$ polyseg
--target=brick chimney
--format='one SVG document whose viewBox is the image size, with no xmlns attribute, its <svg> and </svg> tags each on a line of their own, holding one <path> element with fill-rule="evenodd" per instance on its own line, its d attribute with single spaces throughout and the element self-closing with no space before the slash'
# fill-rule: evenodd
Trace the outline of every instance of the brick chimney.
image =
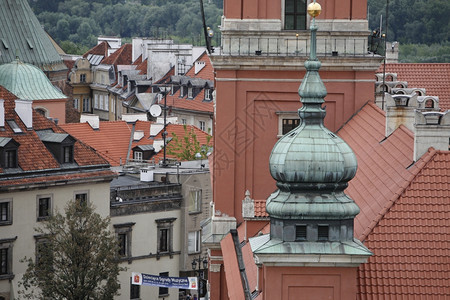
<svg viewBox="0 0 450 300">
<path fill-rule="evenodd" d="M 448 110 L 445 112 L 439 112 L 435 111 L 429 112 L 415 111 L 415 127 L 414 150 L 414 160 L 417 161 L 423 154 L 427 152 L 430 147 L 440 150 L 448 151 L 450 142 L 450 111 Z"/>
<path fill-rule="evenodd" d="M 33 126 L 32 125 L 33 120 L 32 117 L 33 108 L 32 107 L 32 101 L 28 100 L 22 100 L 19 99 L 15 100 L 15 111 L 18 115 L 29 131 L 30 130 L 31 130 Z"/>
</svg>

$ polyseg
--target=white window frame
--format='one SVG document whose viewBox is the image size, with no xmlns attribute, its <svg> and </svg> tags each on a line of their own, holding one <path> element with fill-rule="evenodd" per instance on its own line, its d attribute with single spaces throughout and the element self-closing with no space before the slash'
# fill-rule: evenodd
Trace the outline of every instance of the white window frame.
<svg viewBox="0 0 450 300">
<path fill-rule="evenodd" d="M 189 191 L 188 204 L 188 209 L 189 213 L 197 213 L 201 212 L 202 196 L 203 194 L 201 189 L 192 189 Z"/>
<path fill-rule="evenodd" d="M 189 98 L 193 98 L 193 87 L 188 87 L 187 97 Z"/>
<path fill-rule="evenodd" d="M 199 229 L 198 231 L 194 231 L 188 232 L 188 254 L 193 254 L 200 253 L 201 249 L 201 232 Z"/>
<path fill-rule="evenodd" d="M 99 105 L 98 100 L 99 96 L 98 94 L 94 94 L 94 108 L 97 109 L 99 108 Z"/>
<path fill-rule="evenodd" d="M 277 137 L 279 138 L 283 136 L 283 120 L 286 119 L 300 119 L 298 113 L 299 112 L 293 112 L 290 111 L 286 112 L 276 112 L 276 113 L 278 116 L 278 132 Z"/>
<path fill-rule="evenodd" d="M 80 103 L 79 98 L 74 98 L 73 100 L 73 104 L 74 108 L 77 108 L 75 109 L 80 110 L 79 103 Z"/>
<path fill-rule="evenodd" d="M 141 151 L 134 151 L 134 155 L 133 159 L 137 161 L 142 161 L 143 159 L 143 152 Z"/>
<path fill-rule="evenodd" d="M 206 87 L 204 92 L 205 96 L 205 100 L 211 100 L 211 89 L 207 88 Z"/>
<path fill-rule="evenodd" d="M 199 129 L 203 131 L 207 130 L 206 129 L 206 122 L 204 121 L 199 121 Z"/>
<path fill-rule="evenodd" d="M 90 112 L 90 99 L 88 98 L 84 98 L 83 96 L 83 103 L 82 112 Z"/>
<path fill-rule="evenodd" d="M 73 198 L 75 200 L 77 199 L 77 195 L 86 194 L 86 203 L 89 203 L 90 195 L 89 190 L 77 190 L 79 191 L 74 191 Z"/>
</svg>

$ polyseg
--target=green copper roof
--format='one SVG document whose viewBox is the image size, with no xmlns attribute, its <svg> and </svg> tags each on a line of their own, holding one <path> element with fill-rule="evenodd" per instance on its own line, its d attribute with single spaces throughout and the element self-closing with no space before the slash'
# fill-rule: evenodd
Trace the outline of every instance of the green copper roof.
<svg viewBox="0 0 450 300">
<path fill-rule="evenodd" d="M 325 110 L 322 106 L 327 92 L 318 72 L 321 64 L 316 55 L 316 35 L 317 27 L 314 17 L 311 23 L 311 51 L 309 59 L 305 62 L 306 74 L 299 88 L 299 93 L 303 106 L 299 109 L 300 125 L 296 128 L 282 137 L 275 145 L 272 151 L 269 164 L 272 177 L 276 180 L 279 190 L 273 193 L 267 200 L 266 209 L 270 216 L 281 219 L 337 219 L 354 218 L 359 212 L 358 206 L 342 192 L 347 186 L 347 182 L 355 176 L 357 168 L 356 158 L 351 148 L 340 138 L 324 127 Z"/>
<path fill-rule="evenodd" d="M 37 100 L 60 99 L 68 98 L 55 87 L 51 83 L 42 70 L 33 65 L 22 62 L 18 60 L 15 60 L 7 64 L 0 65 L 0 84 L 19 98 L 25 100 Z"/>
<path fill-rule="evenodd" d="M 55 71 L 67 69 L 58 53 L 47 34 L 43 29 L 30 7 L 27 0 L 0 0 L 0 64 L 8 63 L 18 57 L 23 61 L 37 66 L 45 71 Z"/>
</svg>

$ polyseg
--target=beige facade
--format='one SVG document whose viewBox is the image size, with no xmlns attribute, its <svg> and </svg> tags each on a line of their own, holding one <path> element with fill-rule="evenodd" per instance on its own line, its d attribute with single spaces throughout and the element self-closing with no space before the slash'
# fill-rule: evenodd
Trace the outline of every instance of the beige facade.
<svg viewBox="0 0 450 300">
<path fill-rule="evenodd" d="M 70 84 L 73 88 L 73 98 L 74 108 L 81 112 L 90 112 L 91 104 L 91 90 L 90 85 L 93 80 L 93 75 L 91 69 L 91 65 L 88 59 L 84 58 L 80 58 L 76 60 L 73 68 L 68 77 Z"/>
<path fill-rule="evenodd" d="M 95 211 L 103 217 L 109 216 L 109 181 L 105 182 L 78 184 L 68 184 L 50 188 L 14 191 L 0 193 L 0 203 L 9 202 L 10 214 L 11 220 L 10 224 L 1 224 L 0 229 L 0 249 L 4 248 L 9 246 L 8 259 L 12 272 L 12 275 L 0 275 L 0 279 L 10 279 L 8 280 L 0 280 L 0 297 L 4 297 L 4 299 L 14 299 L 18 296 L 19 286 L 18 284 L 27 268 L 26 264 L 19 261 L 26 257 L 34 259 L 37 236 L 34 228 L 38 227 L 43 223 L 39 219 L 39 209 L 38 204 L 40 198 L 50 198 L 50 204 L 52 215 L 57 211 L 63 212 L 66 204 L 70 199 L 74 199 L 75 195 L 79 193 L 87 193 L 89 202 L 90 201 L 95 205 Z"/>
</svg>

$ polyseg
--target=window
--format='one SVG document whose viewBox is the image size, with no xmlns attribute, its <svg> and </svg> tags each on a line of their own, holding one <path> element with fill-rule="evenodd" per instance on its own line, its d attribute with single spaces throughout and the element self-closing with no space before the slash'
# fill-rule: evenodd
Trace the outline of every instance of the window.
<svg viewBox="0 0 450 300">
<path fill-rule="evenodd" d="M 200 212 L 201 210 L 202 190 L 191 190 L 189 194 L 189 197 L 188 210 L 190 213 L 195 212 Z"/>
<path fill-rule="evenodd" d="M 186 125 L 187 124 L 187 120 L 185 119 L 181 119 L 181 121 L 182 125 Z"/>
<path fill-rule="evenodd" d="M 132 284 L 132 278 L 130 278 L 130 298 L 131 300 L 135 299 L 139 299 L 140 297 L 140 285 L 138 285 Z"/>
<path fill-rule="evenodd" d="M 293 129 L 297 127 L 301 124 L 301 121 L 299 117 L 298 112 L 292 111 L 279 111 L 275 113 L 278 115 L 278 133 L 277 137 L 279 138 L 281 137 Z"/>
<path fill-rule="evenodd" d="M 138 151 L 134 151 L 134 159 L 138 161 L 142 161 L 143 157 L 143 152 Z"/>
<path fill-rule="evenodd" d="M 199 128 L 203 131 L 205 131 L 206 126 L 205 121 L 199 121 Z"/>
<path fill-rule="evenodd" d="M 74 108 L 78 110 L 80 109 L 79 104 L 79 98 L 74 98 L 73 100 L 73 104 Z"/>
<path fill-rule="evenodd" d="M 80 81 L 81 83 L 85 83 L 86 81 L 86 74 L 80 74 Z"/>
<path fill-rule="evenodd" d="M 180 97 L 184 97 L 184 88 L 182 85 L 180 88 Z"/>
<path fill-rule="evenodd" d="M 82 111 L 85 112 L 90 112 L 90 99 L 88 98 L 83 98 L 83 106 Z"/>
<path fill-rule="evenodd" d="M 169 289 L 166 287 L 159 287 L 159 297 L 166 296 L 170 295 L 169 294 Z M 163 272 L 158 274 L 160 275 L 158 276 L 165 277 L 169 277 L 169 272 Z"/>
<path fill-rule="evenodd" d="M 201 231 L 196 231 L 192 232 L 189 232 L 188 235 L 188 253 L 196 253 L 200 252 L 201 235 Z"/>
<path fill-rule="evenodd" d="M 298 119 L 283 119 L 282 122 L 282 135 L 284 135 L 297 127 L 300 123 L 300 119 L 296 118 Z"/>
<path fill-rule="evenodd" d="M 52 196 L 50 195 L 38 195 L 37 198 L 37 219 L 38 221 L 47 219 L 51 215 L 52 203 Z"/>
<path fill-rule="evenodd" d="M 9 273 L 8 262 L 9 262 L 8 253 L 8 248 L 3 248 L 1 249 L 0 250 L 0 275 L 4 275 Z"/>
<path fill-rule="evenodd" d="M 36 257 L 35 259 L 38 269 L 40 268 L 44 269 L 43 266 L 50 265 L 54 264 L 53 263 L 53 253 L 52 248 L 48 239 L 47 236 L 43 235 L 38 235 L 40 236 L 35 236 L 36 241 L 35 245 L 35 249 Z"/>
<path fill-rule="evenodd" d="M 109 111 L 109 100 L 107 95 L 104 95 L 104 101 L 105 101 L 104 105 L 104 109 L 107 111 Z"/>
<path fill-rule="evenodd" d="M 328 240 L 329 232 L 329 226 L 325 225 L 319 225 L 318 228 L 318 240 L 320 241 L 324 241 Z"/>
<path fill-rule="evenodd" d="M 131 238 L 132 228 L 135 224 L 134 222 L 130 222 L 128 223 L 118 224 L 114 224 L 113 226 L 115 230 L 118 243 L 119 247 L 118 252 L 119 257 L 126 258 L 131 258 Z"/>
<path fill-rule="evenodd" d="M 12 223 L 12 199 L 4 199 L 0 200 L 0 225 L 11 225 Z"/>
<path fill-rule="evenodd" d="M 306 30 L 306 0 L 285 0 L 285 30 Z"/>
<path fill-rule="evenodd" d="M 86 205 L 89 199 L 89 193 L 86 191 L 78 191 L 80 192 L 75 192 L 75 197 L 74 197 L 76 201 L 80 203 L 80 205 Z"/>
<path fill-rule="evenodd" d="M 166 219 L 161 219 L 155 220 L 157 224 L 157 253 L 170 253 L 173 251 L 172 248 L 172 240 L 173 226 L 173 222 L 177 219 L 175 218 L 164 218 Z"/>
<path fill-rule="evenodd" d="M 18 238 L 16 236 L 15 238 L 5 239 L 0 239 L 0 279 L 11 279 L 15 276 L 12 273 L 12 254 L 14 241 Z"/>
<path fill-rule="evenodd" d="M 63 146 L 63 163 L 72 163 L 73 161 L 73 146 L 71 145 L 67 146 Z"/>
<path fill-rule="evenodd" d="M 204 91 L 205 95 L 205 100 L 211 100 L 211 89 L 209 89 L 205 88 L 205 93 Z"/>
<path fill-rule="evenodd" d="M 193 88 L 192 87 L 188 87 L 188 93 L 187 97 L 189 98 L 193 98 Z"/>
<path fill-rule="evenodd" d="M 17 168 L 17 150 L 15 149 L 5 150 L 5 168 Z"/>
<path fill-rule="evenodd" d="M 98 98 L 98 94 L 95 94 L 94 97 L 94 108 L 97 109 L 99 108 Z"/>
<path fill-rule="evenodd" d="M 299 241 L 303 241 L 307 239 L 307 226 L 305 225 L 297 225 L 296 228 L 296 240 Z"/>
</svg>

